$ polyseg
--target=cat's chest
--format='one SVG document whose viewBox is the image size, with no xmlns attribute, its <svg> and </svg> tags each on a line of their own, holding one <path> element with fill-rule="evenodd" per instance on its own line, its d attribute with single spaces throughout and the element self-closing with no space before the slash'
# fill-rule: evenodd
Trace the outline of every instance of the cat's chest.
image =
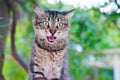
<svg viewBox="0 0 120 80">
<path fill-rule="evenodd" d="M 35 48 L 35 53 L 36 51 L 35 55 L 39 60 L 41 62 L 48 63 L 46 64 L 51 64 L 52 66 L 60 63 L 63 61 L 65 53 L 66 53 L 66 48 L 63 50 L 59 52 L 49 52 L 43 49 L 37 48 L 36 50 Z"/>
<path fill-rule="evenodd" d="M 51 78 L 54 74 L 58 73 L 58 75 L 60 75 L 62 67 L 63 67 L 63 61 L 66 53 L 66 49 L 68 48 L 66 48 L 59 52 L 49 52 L 43 49 L 39 48 L 36 46 L 34 46 L 33 51 L 32 57 L 30 58 L 34 61 L 33 62 L 38 64 L 39 66 L 37 69 L 39 70 L 41 67 L 45 70 L 43 71 L 44 75 L 48 78 Z"/>
</svg>

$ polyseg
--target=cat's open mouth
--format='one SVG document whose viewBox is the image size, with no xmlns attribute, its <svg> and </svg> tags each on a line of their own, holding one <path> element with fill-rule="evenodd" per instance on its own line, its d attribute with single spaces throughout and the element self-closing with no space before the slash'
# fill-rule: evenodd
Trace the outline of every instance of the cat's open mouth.
<svg viewBox="0 0 120 80">
<path fill-rule="evenodd" d="M 48 36 L 47 39 L 49 42 L 54 42 L 56 39 L 56 37 L 52 36 Z"/>
</svg>

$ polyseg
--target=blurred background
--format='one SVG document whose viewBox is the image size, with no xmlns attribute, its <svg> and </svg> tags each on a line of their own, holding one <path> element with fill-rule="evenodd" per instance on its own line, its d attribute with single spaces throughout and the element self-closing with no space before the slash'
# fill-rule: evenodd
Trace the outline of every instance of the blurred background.
<svg viewBox="0 0 120 80">
<path fill-rule="evenodd" d="M 28 78 L 28 74 L 27 73 L 16 61 L 11 55 L 11 46 L 10 35 L 11 23 L 14 21 L 10 18 L 13 18 L 14 10 L 10 10 L 8 6 L 10 6 L 9 1 L 13 1 L 14 8 L 16 8 L 17 12 L 17 19 L 16 36 L 15 41 L 18 52 L 21 57 L 28 63 L 31 52 L 32 45 L 34 37 L 34 32 L 32 23 L 32 19 L 34 15 L 33 12 L 32 7 L 34 3 L 39 5 L 41 7 L 47 9 L 62 11 L 66 11 L 75 8 L 76 10 L 73 17 L 69 20 L 70 24 L 71 24 L 69 34 L 69 41 L 68 52 L 69 56 L 68 61 L 69 59 L 69 65 L 70 75 L 73 80 L 120 80 L 120 62 L 119 58 L 120 48 L 120 0 L 31 0 L 0 0 L 0 13 L 4 12 L 4 15 L 8 14 L 9 15 L 4 23 L 2 20 L 2 18 L 0 15 L 0 41 L 2 41 L 4 37 L 5 36 L 5 38 L 3 42 L 5 43 L 3 46 L 6 44 L 5 49 L 3 47 L 0 51 L 1 56 L 5 56 L 3 70 L 2 71 L 4 76 L 6 80 L 24 80 Z M 3 30 L 4 33 L 6 31 L 5 35 L 1 35 Z M 6 8 L 10 12 L 5 12 Z M 0 58 L 0 62 L 1 60 L 2 61 L 4 57 Z M 3 65 L 2 62 L 0 64 L 1 67 Z M 2 47 L 2 42 L 0 44 Z M 1 78 L 0 80 L 5 80 Z M 6 43 L 5 41 L 6 38 Z"/>
</svg>

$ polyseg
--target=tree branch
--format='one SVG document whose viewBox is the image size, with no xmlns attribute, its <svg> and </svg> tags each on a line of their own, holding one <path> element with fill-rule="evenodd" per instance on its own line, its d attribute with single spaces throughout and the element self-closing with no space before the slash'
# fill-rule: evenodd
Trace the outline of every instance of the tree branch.
<svg viewBox="0 0 120 80">
<path fill-rule="evenodd" d="M 11 54 L 16 61 L 25 69 L 25 71 L 29 72 L 28 71 L 28 67 L 27 63 L 22 59 L 24 58 L 21 58 L 18 54 L 15 44 L 15 34 L 16 30 L 17 18 L 17 12 L 14 0 L 7 0 L 10 7 L 13 13 L 13 20 L 11 30 Z"/>
</svg>

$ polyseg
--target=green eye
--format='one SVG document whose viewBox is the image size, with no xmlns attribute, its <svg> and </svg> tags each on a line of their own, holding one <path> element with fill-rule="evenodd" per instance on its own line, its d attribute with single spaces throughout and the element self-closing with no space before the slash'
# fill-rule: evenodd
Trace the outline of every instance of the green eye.
<svg viewBox="0 0 120 80">
<path fill-rule="evenodd" d="M 64 24 L 62 23 L 58 23 L 57 26 L 60 27 Z"/>
<path fill-rule="evenodd" d="M 48 26 L 49 25 L 48 22 L 44 21 L 43 24 L 44 26 Z"/>
</svg>

